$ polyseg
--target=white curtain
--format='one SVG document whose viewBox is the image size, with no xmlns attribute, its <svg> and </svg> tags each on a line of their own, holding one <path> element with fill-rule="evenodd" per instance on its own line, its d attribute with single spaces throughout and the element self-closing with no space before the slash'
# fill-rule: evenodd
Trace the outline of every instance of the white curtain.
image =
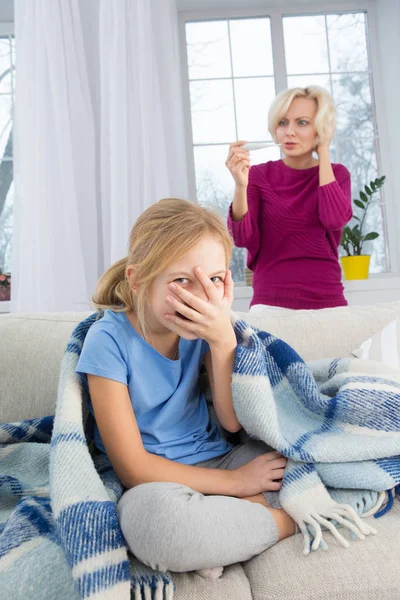
<svg viewBox="0 0 400 600">
<path fill-rule="evenodd" d="M 184 141 L 177 35 L 177 10 L 173 0 L 20 0 L 15 0 L 16 69 L 15 132 L 15 197 L 12 311 L 54 311 L 87 309 L 97 279 L 111 263 L 126 255 L 129 232 L 136 219 L 146 207 L 166 196 L 188 197 L 188 188 Z"/>
</svg>

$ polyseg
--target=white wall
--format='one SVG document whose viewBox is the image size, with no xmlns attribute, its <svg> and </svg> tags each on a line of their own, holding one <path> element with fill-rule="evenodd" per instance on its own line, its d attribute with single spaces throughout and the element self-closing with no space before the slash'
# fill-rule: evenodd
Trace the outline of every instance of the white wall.
<svg viewBox="0 0 400 600">
<path fill-rule="evenodd" d="M 178 11 L 189 11 L 228 9 L 245 9 L 260 8 L 264 9 L 269 8 L 287 6 L 293 7 L 297 4 L 314 6 L 312 5 L 322 5 L 324 0 L 176 0 Z M 325 0 L 339 8 L 342 5 L 348 3 L 348 0 Z M 399 0 L 394 0 L 392 1 L 396 2 Z"/>
</svg>

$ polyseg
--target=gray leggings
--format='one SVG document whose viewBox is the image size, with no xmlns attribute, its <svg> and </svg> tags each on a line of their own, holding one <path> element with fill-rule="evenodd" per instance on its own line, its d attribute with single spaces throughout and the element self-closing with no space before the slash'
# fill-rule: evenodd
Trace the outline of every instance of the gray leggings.
<svg viewBox="0 0 400 600">
<path fill-rule="evenodd" d="M 204 495 L 184 485 L 166 482 L 153 482 L 139 485 L 125 492 L 118 504 L 117 508 L 120 524 L 129 549 L 140 561 L 156 570 L 182 572 L 227 565 L 247 560 L 277 543 L 278 533 L 274 518 L 262 505 L 233 497 L 217 495 Z M 252 441 L 234 447 L 227 455 L 197 463 L 200 468 L 235 469 L 271 449 L 261 442 Z M 265 492 L 265 496 L 270 506 L 279 506 L 278 492 Z"/>
</svg>

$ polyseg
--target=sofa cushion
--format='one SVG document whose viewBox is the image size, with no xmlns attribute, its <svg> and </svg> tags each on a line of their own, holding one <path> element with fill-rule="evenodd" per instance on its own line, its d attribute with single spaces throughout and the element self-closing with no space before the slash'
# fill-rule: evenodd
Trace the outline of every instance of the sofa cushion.
<svg viewBox="0 0 400 600">
<path fill-rule="evenodd" d="M 303 539 L 301 534 L 285 540 L 244 564 L 244 570 L 249 579 L 254 600 L 285 600 L 292 598 L 299 600 L 387 600 L 397 600 L 400 596 L 400 502 L 395 498 L 395 504 L 391 511 L 379 519 L 369 519 L 370 524 L 378 531 L 377 536 L 369 536 L 363 541 L 351 541 L 349 549 L 345 549 L 336 542 L 330 532 L 324 535 L 330 549 L 325 552 L 320 550 L 307 556 L 302 555 Z"/>
<path fill-rule="evenodd" d="M 395 319 L 374 335 L 363 342 L 358 349 L 353 350 L 353 355 L 362 359 L 376 360 L 384 363 L 393 368 L 399 369 L 400 365 L 400 319 Z"/>
<path fill-rule="evenodd" d="M 222 577 L 216 581 L 202 578 L 194 572 L 186 573 L 172 573 L 175 586 L 174 600 L 253 600 L 249 582 L 240 564 L 235 564 L 225 568 Z"/>
<path fill-rule="evenodd" d="M 68 313 L 41 314 L 6 314 L 0 316 L 0 359 L 1 371 L 0 402 L 0 422 L 7 422 L 16 421 L 54 414 L 61 360 L 68 340 L 76 324 L 90 313 Z"/>
<path fill-rule="evenodd" d="M 365 340 L 381 329 L 391 321 L 400 316 L 400 301 L 385 303 L 368 306 L 349 306 L 318 310 L 279 311 L 266 308 L 264 314 L 255 316 L 250 313 L 237 313 L 240 317 L 245 319 L 250 324 L 281 338 L 292 346 L 304 360 L 311 360 L 321 358 L 330 358 L 352 356 L 352 351 L 356 348 Z"/>
</svg>

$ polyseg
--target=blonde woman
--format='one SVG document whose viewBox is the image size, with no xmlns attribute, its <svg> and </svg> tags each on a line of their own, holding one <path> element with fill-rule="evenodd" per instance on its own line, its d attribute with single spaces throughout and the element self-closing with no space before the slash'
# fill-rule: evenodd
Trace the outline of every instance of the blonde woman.
<svg viewBox="0 0 400 600">
<path fill-rule="evenodd" d="M 330 163 L 329 148 L 335 129 L 335 110 L 332 97 L 321 87 L 312 86 L 305 88 L 286 89 L 276 97 L 269 111 L 269 130 L 275 142 L 281 145 L 284 159 L 250 167 L 249 152 L 243 148 L 244 140 L 231 144 L 226 163 L 235 181 L 235 192 L 228 218 L 228 224 L 236 246 L 246 248 L 248 252 L 248 266 L 253 272 L 253 286 L 252 311 L 257 311 L 261 305 L 291 309 L 319 309 L 346 305 L 338 256 L 338 248 L 343 227 L 352 217 L 350 174 L 344 165 Z M 315 150 L 319 158 L 312 157 Z"/>
<path fill-rule="evenodd" d="M 222 437 L 215 423 L 210 420 L 205 398 L 199 386 L 200 367 L 204 363 L 210 382 L 214 409 L 225 430 L 235 432 L 241 428 L 234 410 L 230 386 L 236 342 L 230 318 L 233 286 L 229 268 L 232 243 L 225 225 L 217 215 L 197 205 L 182 200 L 166 199 L 153 205 L 141 215 L 131 232 L 128 256 L 111 267 L 100 280 L 93 298 L 97 307 L 105 309 L 104 316 L 91 327 L 85 339 L 77 370 L 88 388 L 96 424 L 95 443 L 99 451 L 106 453 L 126 490 L 118 505 L 120 524 L 129 549 L 143 562 L 157 570 L 187 571 L 196 570 L 203 576 L 219 578 L 225 565 L 248 559 L 295 532 L 294 522 L 279 506 L 277 495 L 287 460 L 260 442 L 254 441 L 234 447 Z"/>
</svg>

